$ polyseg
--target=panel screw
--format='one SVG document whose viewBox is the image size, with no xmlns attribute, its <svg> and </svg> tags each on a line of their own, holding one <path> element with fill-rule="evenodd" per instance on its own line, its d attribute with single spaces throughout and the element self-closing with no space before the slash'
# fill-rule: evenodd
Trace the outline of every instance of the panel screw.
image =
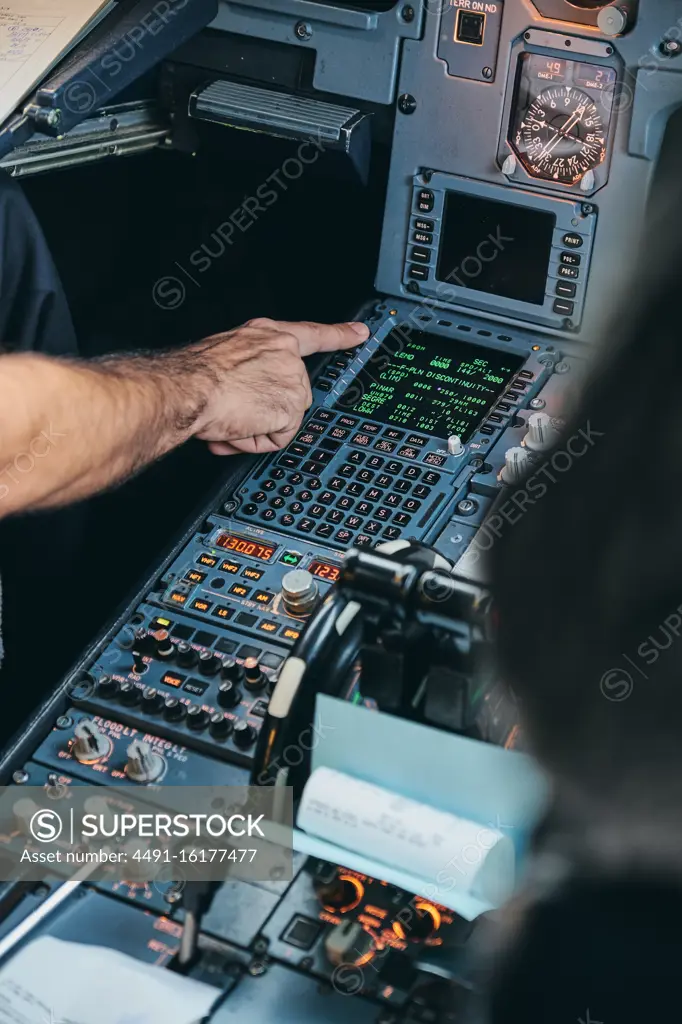
<svg viewBox="0 0 682 1024">
<path fill-rule="evenodd" d="M 24 784 L 28 781 L 29 777 L 29 773 L 24 770 L 16 770 L 12 776 L 12 780 L 14 783 L 19 785 Z"/>
<path fill-rule="evenodd" d="M 481 457 L 476 457 L 471 460 L 469 464 L 471 468 L 477 471 L 481 469 L 484 465 L 484 461 Z"/>
<path fill-rule="evenodd" d="M 484 78 L 488 80 L 492 78 L 493 74 L 492 68 L 487 66 L 482 69 L 482 74 Z"/>
<path fill-rule="evenodd" d="M 309 40 L 312 36 L 313 32 L 312 27 L 309 22 L 299 21 L 296 25 L 294 31 L 298 39 L 305 41 Z"/>
<path fill-rule="evenodd" d="M 571 368 L 570 363 L 562 360 L 556 364 L 554 368 L 554 372 L 558 374 L 565 374 L 569 372 Z"/>
<path fill-rule="evenodd" d="M 414 7 L 407 5 L 402 8 L 401 12 L 401 16 L 402 20 L 406 23 L 410 23 L 414 20 L 415 14 Z"/>
<path fill-rule="evenodd" d="M 664 39 L 660 45 L 660 50 L 663 55 L 669 57 L 678 56 L 682 51 L 682 42 L 674 39 Z"/>
<path fill-rule="evenodd" d="M 411 281 L 407 284 L 406 288 L 409 293 L 419 295 L 421 294 L 419 286 L 415 281 Z"/>
<path fill-rule="evenodd" d="M 253 961 L 248 967 L 248 972 L 251 976 L 256 977 L 262 976 L 267 970 L 267 964 L 262 961 Z"/>
<path fill-rule="evenodd" d="M 415 112 L 417 105 L 416 99 L 410 94 L 406 93 L 399 97 L 398 104 L 399 109 L 403 114 L 410 115 Z"/>
<path fill-rule="evenodd" d="M 583 203 L 581 207 L 581 212 L 583 216 L 590 216 L 595 212 L 595 208 L 593 204 L 589 203 Z"/>
<path fill-rule="evenodd" d="M 546 403 L 544 399 L 539 398 L 535 398 L 530 401 L 529 405 L 531 409 L 537 410 L 545 408 Z"/>
<path fill-rule="evenodd" d="M 457 508 L 458 513 L 466 516 L 474 514 L 477 510 L 478 506 L 476 502 L 470 499 L 464 499 L 458 503 Z"/>
<path fill-rule="evenodd" d="M 223 510 L 228 513 L 231 513 L 235 511 L 237 507 L 237 502 L 233 500 L 225 502 L 223 506 Z"/>
</svg>

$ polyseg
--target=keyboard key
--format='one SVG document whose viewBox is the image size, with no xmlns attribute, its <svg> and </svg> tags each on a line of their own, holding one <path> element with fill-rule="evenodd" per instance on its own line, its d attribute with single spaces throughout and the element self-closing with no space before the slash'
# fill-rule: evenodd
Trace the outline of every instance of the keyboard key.
<svg viewBox="0 0 682 1024">
<path fill-rule="evenodd" d="M 378 434 L 381 429 L 380 425 L 374 423 L 368 422 L 364 422 L 361 427 L 361 430 L 365 432 L 373 435 Z"/>
<path fill-rule="evenodd" d="M 374 513 L 374 517 L 378 520 L 385 522 L 390 520 L 392 513 L 391 508 L 381 507 L 376 509 Z"/>
<path fill-rule="evenodd" d="M 376 441 L 374 445 L 375 450 L 383 452 L 389 454 L 394 452 L 397 446 L 396 443 L 382 438 Z"/>
<path fill-rule="evenodd" d="M 365 534 L 359 534 L 355 539 L 354 545 L 358 547 L 370 547 L 373 543 L 373 538 Z"/>
<path fill-rule="evenodd" d="M 355 465 L 359 465 L 363 463 L 367 456 L 365 452 L 361 451 L 352 451 L 348 456 L 349 461 Z"/>
<path fill-rule="evenodd" d="M 302 513 L 304 509 L 303 503 L 299 502 L 295 502 L 290 505 L 290 510 L 294 515 L 298 515 Z"/>
<path fill-rule="evenodd" d="M 338 420 L 338 424 L 343 427 L 347 427 L 351 429 L 356 426 L 358 422 L 357 418 L 345 415 L 341 415 Z"/>
<path fill-rule="evenodd" d="M 385 496 L 384 500 L 387 505 L 393 508 L 399 507 L 402 499 L 401 500 L 400 494 L 390 493 Z"/>
<path fill-rule="evenodd" d="M 379 488 L 373 487 L 368 490 L 365 496 L 366 500 L 370 502 L 375 502 L 379 501 L 382 497 L 383 492 Z"/>
<path fill-rule="evenodd" d="M 321 504 L 329 506 L 335 501 L 336 495 L 330 491 L 326 490 L 317 496 L 317 501 Z"/>
<path fill-rule="evenodd" d="M 330 432 L 330 437 L 340 441 L 345 440 L 349 436 L 350 432 L 349 430 L 341 427 L 334 427 Z"/>
<path fill-rule="evenodd" d="M 248 516 L 252 516 L 258 513 L 258 506 L 253 503 L 247 503 L 242 509 L 242 514 Z"/>
<path fill-rule="evenodd" d="M 339 471 L 339 475 L 348 478 L 352 478 L 355 473 L 355 467 L 347 463 L 341 467 Z"/>
<path fill-rule="evenodd" d="M 330 522 L 336 525 L 338 525 L 343 522 L 344 518 L 344 512 L 337 509 L 329 511 L 326 517 L 326 521 Z"/>
<path fill-rule="evenodd" d="M 278 510 L 286 506 L 286 502 L 285 498 L 281 497 L 275 497 L 271 502 L 271 507 Z"/>
<path fill-rule="evenodd" d="M 323 523 L 317 527 L 316 532 L 315 530 L 316 535 L 326 539 L 332 536 L 333 532 L 333 525 L 330 523 Z"/>
<path fill-rule="evenodd" d="M 303 432 L 296 437 L 296 442 L 302 445 L 310 446 L 316 443 L 317 439 L 316 433 L 308 432 Z"/>
<path fill-rule="evenodd" d="M 368 469 L 364 469 L 357 472 L 357 480 L 365 484 L 371 483 L 374 479 L 375 474 Z"/>
<path fill-rule="evenodd" d="M 435 453 L 427 453 L 423 461 L 427 464 L 440 467 L 444 465 L 446 461 L 446 457 L 438 455 Z"/>
<path fill-rule="evenodd" d="M 363 519 L 359 516 L 354 514 L 347 517 L 345 521 L 345 524 L 349 529 L 354 530 L 358 529 L 361 525 Z"/>
<path fill-rule="evenodd" d="M 329 487 L 333 490 L 338 492 L 344 490 L 346 486 L 346 481 L 339 477 L 334 477 L 329 483 Z"/>
<path fill-rule="evenodd" d="M 361 516 L 366 516 L 371 515 L 374 506 L 365 501 L 358 503 L 356 509 L 356 513 Z"/>
<path fill-rule="evenodd" d="M 328 451 L 319 448 L 312 452 L 312 459 L 322 466 L 327 465 L 332 459 L 333 455 Z M 316 474 L 321 470 L 316 470 Z"/>
<path fill-rule="evenodd" d="M 268 522 L 274 520 L 276 517 L 276 512 L 273 508 L 268 508 L 261 511 L 260 518 L 264 521 Z"/>
<path fill-rule="evenodd" d="M 349 511 L 353 508 L 354 504 L 353 499 L 347 496 L 343 496 L 336 502 L 336 507 L 345 511 Z"/>
<path fill-rule="evenodd" d="M 340 441 L 324 438 L 319 443 L 319 450 L 313 454 L 313 457 L 321 461 L 320 450 L 329 453 L 335 453 L 340 449 L 341 445 Z"/>
<path fill-rule="evenodd" d="M 292 485 L 297 486 L 304 482 L 304 478 L 302 474 L 297 472 L 289 476 L 289 481 Z"/>
<path fill-rule="evenodd" d="M 284 478 L 285 474 L 284 470 L 278 468 L 274 468 L 271 472 L 271 477 L 275 480 L 280 480 Z"/>
<path fill-rule="evenodd" d="M 392 521 L 395 525 L 399 526 L 403 526 L 407 525 L 410 521 L 410 517 L 407 513 L 399 512 L 394 516 Z"/>
<path fill-rule="evenodd" d="M 296 469 L 299 467 L 301 460 L 291 455 L 286 454 L 281 456 L 278 461 L 280 466 L 290 469 Z"/>
<path fill-rule="evenodd" d="M 398 430 L 394 428 L 384 430 L 384 437 L 390 440 L 397 441 L 402 440 L 405 436 L 403 431 Z"/>
<path fill-rule="evenodd" d="M 259 504 L 264 503 L 267 499 L 267 494 L 263 491 L 257 491 L 251 496 L 251 500 Z"/>
<path fill-rule="evenodd" d="M 406 438 L 406 443 L 411 446 L 424 447 L 427 443 L 428 439 L 425 437 L 419 435 L 411 434 Z"/>
<path fill-rule="evenodd" d="M 407 480 L 400 479 L 395 481 L 393 485 L 393 489 L 398 492 L 404 494 L 409 492 L 411 488 L 411 483 Z"/>
<path fill-rule="evenodd" d="M 369 458 L 367 462 L 367 468 L 374 470 L 379 470 L 383 467 L 385 459 L 375 455 Z"/>
<path fill-rule="evenodd" d="M 381 524 L 380 522 L 369 520 L 365 525 L 364 529 L 367 534 L 372 535 L 377 535 L 381 530 Z"/>
<path fill-rule="evenodd" d="M 313 432 L 318 435 L 325 433 L 327 428 L 324 424 L 315 422 L 308 423 L 307 430 Z"/>
<path fill-rule="evenodd" d="M 387 473 L 392 475 L 399 474 L 404 467 L 402 463 L 395 460 L 390 460 L 387 464 L 385 468 Z"/>
<path fill-rule="evenodd" d="M 314 476 L 318 476 L 323 471 L 324 467 L 321 463 L 314 461 L 305 461 L 301 467 L 301 472 L 305 474 L 309 474 Z"/>
<path fill-rule="evenodd" d="M 350 443 L 359 445 L 363 447 L 367 447 L 371 444 L 372 438 L 368 433 L 356 433 L 351 439 Z"/>
<path fill-rule="evenodd" d="M 294 525 L 295 519 L 294 515 L 287 513 L 280 518 L 280 522 L 284 527 L 290 527 Z"/>
<path fill-rule="evenodd" d="M 308 515 L 313 518 L 318 519 L 324 515 L 325 511 L 324 505 L 314 504 L 309 507 L 308 511 Z"/>
<path fill-rule="evenodd" d="M 388 540 L 395 540 L 400 537 L 401 531 L 394 526 L 388 526 L 383 532 L 382 537 Z"/>
<path fill-rule="evenodd" d="M 328 410 L 323 409 L 319 409 L 316 413 L 314 418 L 319 421 L 328 422 L 334 420 L 334 413 Z"/>
<path fill-rule="evenodd" d="M 262 483 L 262 489 L 269 492 L 275 489 L 277 485 L 275 479 L 268 479 Z"/>
<path fill-rule="evenodd" d="M 291 497 L 294 493 L 294 488 L 291 484 L 286 484 L 280 488 L 279 492 L 282 496 L 286 498 Z"/>
<path fill-rule="evenodd" d="M 376 486 L 383 488 L 389 488 L 392 484 L 392 477 L 385 474 L 382 474 L 375 480 Z"/>
<path fill-rule="evenodd" d="M 297 524 L 297 529 L 303 533 L 307 533 L 311 532 L 315 525 L 315 521 L 308 518 L 302 518 Z"/>
<path fill-rule="evenodd" d="M 421 477 L 421 470 L 416 466 L 408 466 L 404 469 L 403 474 L 404 478 L 412 481 L 417 480 Z"/>
<path fill-rule="evenodd" d="M 349 544 L 353 537 L 353 532 L 348 529 L 344 528 L 337 531 L 335 535 L 335 540 L 342 544 Z"/>
<path fill-rule="evenodd" d="M 322 487 L 322 482 L 319 477 L 315 476 L 308 480 L 308 488 L 313 491 L 318 490 Z"/>
<path fill-rule="evenodd" d="M 430 488 L 422 484 L 415 487 L 412 493 L 413 497 L 418 499 L 423 500 L 427 498 L 431 492 Z"/>
<path fill-rule="evenodd" d="M 423 480 L 424 483 L 430 486 L 434 486 L 440 482 L 441 475 L 435 472 L 430 471 L 425 474 Z"/>
<path fill-rule="evenodd" d="M 364 492 L 364 487 L 357 483 L 349 483 L 346 488 L 346 493 L 351 496 L 356 498 L 361 496 Z"/>
<path fill-rule="evenodd" d="M 413 447 L 409 446 L 405 446 L 400 448 L 397 454 L 403 458 L 412 459 L 416 459 L 420 453 L 418 448 Z"/>
<path fill-rule="evenodd" d="M 300 491 L 298 496 L 300 500 L 305 503 L 309 502 L 314 500 L 314 495 L 312 491 L 306 489 L 301 491 Z"/>
<path fill-rule="evenodd" d="M 412 514 L 418 512 L 421 507 L 421 503 L 411 498 L 408 499 L 403 502 L 403 509 L 408 512 Z"/>
<path fill-rule="evenodd" d="M 293 443 L 289 445 L 287 451 L 296 456 L 303 458 L 307 458 L 309 451 L 309 446 L 303 444 L 297 443 Z"/>
</svg>

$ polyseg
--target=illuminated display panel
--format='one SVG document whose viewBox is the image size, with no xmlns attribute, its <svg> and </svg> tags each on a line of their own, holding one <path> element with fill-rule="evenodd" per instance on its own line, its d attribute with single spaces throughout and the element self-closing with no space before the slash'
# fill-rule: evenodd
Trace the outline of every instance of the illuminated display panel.
<svg viewBox="0 0 682 1024">
<path fill-rule="evenodd" d="M 228 550 L 267 562 L 271 561 L 276 550 L 275 546 L 265 544 L 244 538 L 231 533 L 223 532 L 218 537 L 215 542 L 216 545 L 224 549 Z"/>
<path fill-rule="evenodd" d="M 524 358 L 515 354 L 477 346 L 420 331 L 407 332 L 399 329 L 391 334 L 359 374 L 353 385 L 353 393 L 361 395 L 351 406 L 343 394 L 335 407 L 379 421 L 444 439 L 456 433 L 465 444 L 488 414 L 489 410 L 524 363 Z"/>
<path fill-rule="evenodd" d="M 340 570 L 338 566 L 315 559 L 309 565 L 308 570 L 312 575 L 321 579 L 331 582 L 336 582 L 340 574 Z"/>
</svg>

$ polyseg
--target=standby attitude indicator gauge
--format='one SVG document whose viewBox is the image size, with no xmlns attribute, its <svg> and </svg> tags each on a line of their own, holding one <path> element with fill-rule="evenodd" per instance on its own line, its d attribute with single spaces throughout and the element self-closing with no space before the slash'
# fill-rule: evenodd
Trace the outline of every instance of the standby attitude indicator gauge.
<svg viewBox="0 0 682 1024">
<path fill-rule="evenodd" d="M 589 172 L 595 172 L 606 160 L 614 94 L 618 82 L 615 68 L 526 53 L 520 61 L 515 104 L 507 142 L 529 176 L 571 188 L 581 182 Z"/>
</svg>

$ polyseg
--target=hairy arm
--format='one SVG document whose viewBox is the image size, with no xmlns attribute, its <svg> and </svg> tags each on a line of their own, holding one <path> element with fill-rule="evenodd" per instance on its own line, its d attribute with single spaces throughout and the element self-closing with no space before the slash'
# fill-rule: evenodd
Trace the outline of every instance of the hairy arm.
<svg viewBox="0 0 682 1024">
<path fill-rule="evenodd" d="M 218 455 L 241 451 L 269 451 L 285 445 L 294 435 L 311 400 L 310 383 L 301 357 L 315 351 L 352 347 L 367 336 L 365 328 L 346 325 L 285 324 L 271 321 L 252 321 L 246 326 L 175 352 L 112 358 L 92 362 L 60 360 L 34 354 L 0 356 L 0 516 L 73 502 L 116 484 L 193 436 L 204 438 Z"/>
</svg>

